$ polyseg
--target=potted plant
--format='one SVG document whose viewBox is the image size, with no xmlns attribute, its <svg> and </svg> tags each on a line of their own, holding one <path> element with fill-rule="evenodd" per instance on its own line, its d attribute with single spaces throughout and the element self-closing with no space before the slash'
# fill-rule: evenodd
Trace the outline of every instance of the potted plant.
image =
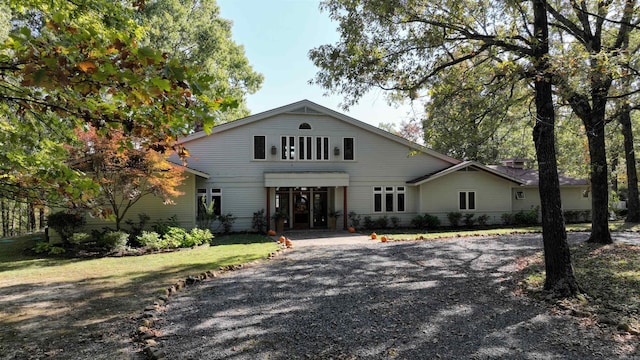
<svg viewBox="0 0 640 360">
<path fill-rule="evenodd" d="M 336 227 L 337 219 L 341 214 L 341 211 L 339 210 L 335 210 L 333 211 L 329 211 L 328 216 L 328 224 L 330 229 L 332 230 L 336 230 L 337 226 Z"/>
<path fill-rule="evenodd" d="M 272 220 L 273 219 L 276 225 L 276 232 L 281 233 L 284 231 L 284 222 L 288 215 L 284 210 L 278 210 L 280 211 L 276 211 L 272 216 Z"/>
</svg>

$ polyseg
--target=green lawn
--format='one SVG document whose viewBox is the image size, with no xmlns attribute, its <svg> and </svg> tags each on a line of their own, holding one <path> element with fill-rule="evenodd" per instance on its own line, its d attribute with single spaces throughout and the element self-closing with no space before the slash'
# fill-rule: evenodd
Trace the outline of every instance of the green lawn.
<svg viewBox="0 0 640 360">
<path fill-rule="evenodd" d="M 141 256 L 113 257 L 89 259 L 39 258 L 25 255 L 23 248 L 32 246 L 35 242 L 26 238 L 0 243 L 0 299 L 4 299 L 0 308 L 0 326 L 10 337 L 1 339 L 5 344 L 19 346 L 26 342 L 41 345 L 44 349 L 53 338 L 76 337 L 83 333 L 104 332 L 104 324 L 115 323 L 139 314 L 170 286 L 178 280 L 210 270 L 216 270 L 222 266 L 247 263 L 259 259 L 264 259 L 279 247 L 270 237 L 256 235 L 235 235 L 214 238 L 216 245 Z M 35 325 L 42 331 L 35 332 L 31 331 Z"/>
</svg>

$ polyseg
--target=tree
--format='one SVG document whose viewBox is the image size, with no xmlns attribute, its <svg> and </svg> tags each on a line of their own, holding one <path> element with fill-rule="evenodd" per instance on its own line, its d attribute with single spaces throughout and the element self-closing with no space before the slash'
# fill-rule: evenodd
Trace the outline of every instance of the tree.
<svg viewBox="0 0 640 360">
<path fill-rule="evenodd" d="M 138 45 L 145 31 L 132 20 L 134 12 L 145 5 L 143 0 L 130 1 L 84 0 L 73 1 L 57 0 L 9 0 L 2 3 L 6 10 L 0 21 L 11 25 L 7 33 L 0 34 L 0 141 L 16 145 L 6 148 L 0 156 L 0 193 L 25 199 L 40 199 L 45 193 L 49 201 L 65 202 L 80 198 L 92 185 L 67 166 L 64 160 L 66 153 L 62 145 L 74 139 L 73 129 L 93 126 L 101 137 L 118 130 L 143 142 L 139 145 L 162 152 L 174 149 L 176 138 L 189 132 L 191 124 L 199 122 L 207 129 L 212 127 L 218 114 L 234 106 L 234 100 L 217 96 L 210 90 L 208 77 L 150 47 Z M 178 149 L 183 157 L 188 154 Z M 8 23 L 4 14 L 10 14 Z"/>
<path fill-rule="evenodd" d="M 239 107 L 222 115 L 221 121 L 234 120 L 249 115 L 244 99 L 245 94 L 251 94 L 258 91 L 263 81 L 263 76 L 253 70 L 245 56 L 243 47 L 234 43 L 231 37 L 231 22 L 220 17 L 220 11 L 215 1 L 186 0 L 150 0 L 140 13 L 142 25 L 149 29 L 144 39 L 144 43 L 160 50 L 183 63 L 198 69 L 201 74 L 205 74 L 211 78 L 212 88 L 206 95 L 229 97 L 239 101 Z"/>
<path fill-rule="evenodd" d="M 587 1 L 583 0 L 569 3 L 547 4 L 546 8 L 553 18 L 552 26 L 564 35 L 562 47 L 558 47 L 558 52 L 565 52 L 567 56 L 554 56 L 554 81 L 560 90 L 559 94 L 570 105 L 574 112 L 583 122 L 587 135 L 590 157 L 590 176 L 592 191 L 592 232 L 588 241 L 598 243 L 607 244 L 613 242 L 608 226 L 609 211 L 608 206 L 609 189 L 605 144 L 605 125 L 607 121 L 607 105 L 612 84 L 620 72 L 620 65 L 628 64 L 629 51 L 625 51 L 625 40 L 636 28 L 637 21 L 637 6 L 635 0 L 605 1 Z"/>
<path fill-rule="evenodd" d="M 122 130 L 113 131 L 108 137 L 99 136 L 93 127 L 86 131 L 78 130 L 78 137 L 81 144 L 70 148 L 70 162 L 72 168 L 85 172 L 99 187 L 99 192 L 87 199 L 86 203 L 96 213 L 104 217 L 115 219 L 116 230 L 120 230 L 120 225 L 130 208 L 142 198 L 149 195 L 163 197 L 165 204 L 172 204 L 175 197 L 184 194 L 177 189 L 184 179 L 182 168 L 167 161 L 165 156 L 153 150 L 137 147 L 126 147 L 127 141 Z"/>
<path fill-rule="evenodd" d="M 555 158 L 553 123 L 538 127 L 540 121 L 554 121 L 551 88 L 545 71 L 547 63 L 542 61 L 549 52 L 545 50 L 544 24 L 539 23 L 542 10 L 546 4 L 537 0 L 532 1 L 533 10 L 524 2 L 486 2 L 470 4 L 465 2 L 441 0 L 428 2 L 416 0 L 399 3 L 382 0 L 331 0 L 323 3 L 323 9 L 328 10 L 332 19 L 338 21 L 341 38 L 336 45 L 324 45 L 310 51 L 310 57 L 320 69 L 313 82 L 347 96 L 345 106 L 352 105 L 372 87 L 382 88 L 410 98 L 416 98 L 421 90 L 429 87 L 440 72 L 472 59 L 484 59 L 502 65 L 496 68 L 514 69 L 533 80 L 536 86 L 536 107 L 540 114 L 534 132 L 538 160 L 545 160 L 540 169 L 541 190 L 550 190 L 549 194 L 541 192 L 546 263 L 547 274 L 544 287 L 560 297 L 574 295 L 578 288 L 571 270 L 571 263 L 562 216 L 554 216 L 561 208 L 556 164 L 547 161 Z M 531 22 L 537 26 L 533 34 L 530 29 Z"/>
</svg>

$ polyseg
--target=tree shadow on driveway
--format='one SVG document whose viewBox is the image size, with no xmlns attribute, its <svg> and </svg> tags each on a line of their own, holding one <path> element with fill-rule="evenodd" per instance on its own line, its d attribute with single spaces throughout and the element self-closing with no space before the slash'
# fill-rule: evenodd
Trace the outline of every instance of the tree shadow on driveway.
<svg viewBox="0 0 640 360">
<path fill-rule="evenodd" d="M 342 246 L 306 248 L 287 253 L 273 262 L 231 273 L 204 283 L 171 299 L 161 324 L 163 335 L 159 340 L 169 358 L 190 359 L 429 359 L 435 358 L 510 359 L 580 359 L 637 358 L 639 354 L 623 354 L 615 342 L 597 329 L 582 328 L 573 318 L 550 315 L 545 307 L 512 294 L 515 258 L 531 254 L 542 249 L 541 235 L 511 236 L 381 244 L 376 243 Z"/>
</svg>

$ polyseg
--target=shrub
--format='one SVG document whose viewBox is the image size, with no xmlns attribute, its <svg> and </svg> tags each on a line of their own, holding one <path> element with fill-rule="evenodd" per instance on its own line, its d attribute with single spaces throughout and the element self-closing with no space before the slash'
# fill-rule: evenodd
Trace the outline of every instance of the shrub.
<svg viewBox="0 0 640 360">
<path fill-rule="evenodd" d="M 567 210 L 563 212 L 563 213 L 566 223 L 574 223 L 579 221 L 580 219 L 580 211 L 568 210 Z"/>
<path fill-rule="evenodd" d="M 514 223 L 514 215 L 510 213 L 504 213 L 501 215 L 501 219 L 504 225 L 513 225 Z"/>
<path fill-rule="evenodd" d="M 217 218 L 220 222 L 223 229 L 224 233 L 229 233 L 231 230 L 232 226 L 236 219 L 231 213 L 221 215 Z"/>
<path fill-rule="evenodd" d="M 438 217 L 426 213 L 423 215 L 417 215 L 411 220 L 411 224 L 418 229 L 432 229 L 436 228 L 440 225 L 440 221 Z"/>
<path fill-rule="evenodd" d="M 124 250 L 128 242 L 129 234 L 123 231 L 113 231 L 105 233 L 99 240 L 99 243 L 105 250 L 110 251 L 119 251 Z"/>
<path fill-rule="evenodd" d="M 462 214 L 459 212 L 449 212 L 448 214 L 447 212 L 447 216 L 450 226 L 454 227 L 454 228 L 459 226 L 459 223 L 462 217 Z"/>
<path fill-rule="evenodd" d="M 391 220 L 392 228 L 397 229 L 399 226 L 400 220 L 397 216 L 393 216 L 389 219 Z"/>
<path fill-rule="evenodd" d="M 474 216 L 475 215 L 471 213 L 467 213 L 463 215 L 463 221 L 465 225 L 469 227 L 473 226 L 475 222 Z"/>
<path fill-rule="evenodd" d="M 73 233 L 69 240 L 69 242 L 75 245 L 88 242 L 91 241 L 92 237 L 90 234 L 85 233 L 81 232 L 76 232 L 78 233 Z"/>
<path fill-rule="evenodd" d="M 53 213 L 48 216 L 48 226 L 55 230 L 62 238 L 63 242 L 67 243 L 70 239 L 74 232 L 80 228 L 85 225 L 86 221 L 85 217 L 81 214 L 77 213 L 64 211 Z"/>
<path fill-rule="evenodd" d="M 164 220 L 160 220 L 156 221 L 154 225 L 152 226 L 153 230 L 162 236 L 166 234 L 169 230 L 170 228 L 174 227 L 178 227 L 178 223 L 176 214 Z"/>
<path fill-rule="evenodd" d="M 365 229 L 373 229 L 374 227 L 374 222 L 371 217 L 372 216 L 365 216 L 363 220 L 363 225 Z"/>
<path fill-rule="evenodd" d="M 486 226 L 488 222 L 489 218 L 488 214 L 478 215 L 477 220 L 478 224 L 482 226 Z"/>
<path fill-rule="evenodd" d="M 265 233 L 267 226 L 267 219 L 264 213 L 264 209 L 262 209 L 258 211 L 253 213 L 252 224 L 252 229 L 260 233 Z"/>
<path fill-rule="evenodd" d="M 538 208 L 533 208 L 527 211 L 521 211 L 515 214 L 514 216 L 514 220 L 515 224 L 522 225 L 534 225 L 538 224 Z"/>
<path fill-rule="evenodd" d="M 136 237 L 137 242 L 142 246 L 149 249 L 154 250 L 158 250 L 164 248 L 165 243 L 161 235 L 154 231 L 143 231 L 140 235 Z"/>
<path fill-rule="evenodd" d="M 380 217 L 374 221 L 374 226 L 379 229 L 386 229 L 388 226 L 388 218 L 385 214 L 385 216 Z"/>
<path fill-rule="evenodd" d="M 209 229 L 205 229 L 193 228 L 191 231 L 190 236 L 192 237 L 193 241 L 196 246 L 201 245 L 206 243 L 210 243 L 213 238 L 213 236 L 210 230 Z"/>
<path fill-rule="evenodd" d="M 137 240 L 138 236 L 142 234 L 142 232 L 146 226 L 147 222 L 151 219 L 148 215 L 144 213 L 140 213 L 138 216 L 138 221 L 137 223 L 132 220 L 124 221 L 130 227 L 129 232 L 130 236 L 129 243 L 131 246 L 136 247 L 143 246 Z"/>
<path fill-rule="evenodd" d="M 190 247 L 194 245 L 193 239 L 189 233 L 185 229 L 178 227 L 170 227 L 167 232 L 163 235 L 163 239 L 166 244 L 166 248 Z"/>
<path fill-rule="evenodd" d="M 353 211 L 352 211 L 348 213 L 348 218 L 352 227 L 357 228 L 358 228 L 360 223 L 361 219 L 360 215 Z"/>
</svg>

